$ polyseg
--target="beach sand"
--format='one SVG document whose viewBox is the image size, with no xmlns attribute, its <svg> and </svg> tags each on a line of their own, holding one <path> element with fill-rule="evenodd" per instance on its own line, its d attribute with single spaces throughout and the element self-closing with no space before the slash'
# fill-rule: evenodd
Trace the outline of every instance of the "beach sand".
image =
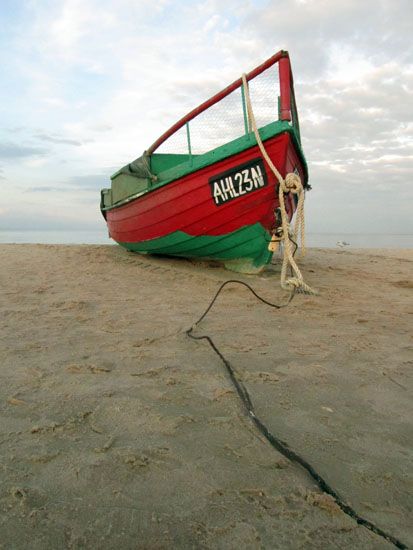
<svg viewBox="0 0 413 550">
<path fill-rule="evenodd" d="M 223 365 L 207 343 L 190 340 L 185 332 L 204 311 L 222 281 L 235 277 L 247 282 L 267 300 L 282 303 L 287 296 L 279 287 L 279 263 L 258 276 L 238 276 L 212 264 L 135 255 L 116 246 L 0 245 L 0 549 L 89 548 L 249 548 L 336 548 L 367 549 L 394 548 L 391 544 L 345 515 L 329 496 L 322 494 L 306 472 L 273 449 L 247 418 Z M 196 334 L 209 334 L 246 385 L 259 415 L 271 431 L 309 461 L 356 511 L 408 545 L 413 544 L 411 482 L 411 371 L 412 251 L 310 249 L 301 264 L 307 282 L 321 291 L 319 297 L 297 295 L 288 307 L 278 311 L 261 304 L 242 286 L 227 287 L 198 329 Z"/>
</svg>

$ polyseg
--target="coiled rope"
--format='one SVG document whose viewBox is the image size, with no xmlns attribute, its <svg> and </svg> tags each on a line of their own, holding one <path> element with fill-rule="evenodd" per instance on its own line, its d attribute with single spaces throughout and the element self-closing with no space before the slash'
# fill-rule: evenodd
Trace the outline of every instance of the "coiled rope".
<svg viewBox="0 0 413 550">
<path fill-rule="evenodd" d="M 317 295 L 317 291 L 313 289 L 305 282 L 301 272 L 294 258 L 291 246 L 290 235 L 290 227 L 283 194 L 290 193 L 298 195 L 298 200 L 295 223 L 292 233 L 293 240 L 297 240 L 298 235 L 300 234 L 302 253 L 304 256 L 305 246 L 304 194 L 304 190 L 299 175 L 294 173 L 288 173 L 284 179 L 276 167 L 273 163 L 266 150 L 259 134 L 249 92 L 248 82 L 245 73 L 242 78 L 246 101 L 247 111 L 250 125 L 254 133 L 259 148 L 263 157 L 276 177 L 279 183 L 278 193 L 281 212 L 282 226 L 282 239 L 284 247 L 283 262 L 281 272 L 281 287 L 286 290 L 291 291 L 295 289 L 304 293 Z M 293 274 L 291 277 L 287 278 L 288 267 L 291 267 Z"/>
</svg>

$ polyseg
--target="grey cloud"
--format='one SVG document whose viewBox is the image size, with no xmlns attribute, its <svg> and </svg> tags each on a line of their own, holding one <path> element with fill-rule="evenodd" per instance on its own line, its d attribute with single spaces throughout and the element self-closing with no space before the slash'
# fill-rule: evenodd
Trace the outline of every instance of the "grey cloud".
<svg viewBox="0 0 413 550">
<path fill-rule="evenodd" d="M 44 192 L 48 193 L 52 192 L 56 192 L 60 193 L 61 192 L 68 191 L 68 189 L 63 187 L 43 186 L 39 186 L 37 187 L 30 187 L 25 189 L 25 192 L 43 193 Z"/>
<path fill-rule="evenodd" d="M 64 181 L 62 181 L 60 185 L 48 186 L 39 186 L 29 187 L 25 189 L 25 192 L 42 193 L 73 193 L 75 190 L 77 193 L 90 192 L 98 193 L 102 187 L 106 187 L 110 185 L 110 175 L 115 172 L 116 169 L 112 169 L 105 174 L 89 174 L 74 176 Z"/>
<path fill-rule="evenodd" d="M 347 181 L 343 178 L 339 177 L 336 181 L 332 180 L 320 184 L 307 195 L 306 204 L 306 227 L 309 232 L 337 232 L 345 230 L 346 233 L 375 233 L 379 234 L 388 233 L 412 233 L 413 230 L 409 203 L 402 198 L 397 192 L 391 193 L 378 187 L 372 188 L 367 185 L 358 185 L 356 194 L 349 186 Z"/>
<path fill-rule="evenodd" d="M 312 84 L 303 84 L 298 86 L 304 116 L 309 113 L 315 112 L 332 117 L 332 119 L 349 120 L 356 118 L 367 123 L 386 120 L 396 121 L 403 123 L 409 120 L 409 107 L 411 103 L 411 92 L 408 87 L 413 88 L 413 75 L 403 74 L 400 67 L 395 65 L 389 65 L 372 70 L 372 74 L 365 77 L 361 83 L 341 84 L 329 80 L 319 81 Z"/>
<path fill-rule="evenodd" d="M 0 158 L 5 160 L 9 160 L 21 158 L 26 158 L 36 156 L 42 156 L 50 152 L 46 149 L 41 147 L 37 147 L 21 145 L 9 142 L 8 143 L 2 142 L 4 143 L 0 143 Z"/>
<path fill-rule="evenodd" d="M 412 129 L 409 121 L 408 110 L 412 100 L 409 90 L 412 86 L 412 74 L 402 74 L 401 67 L 392 62 L 385 65 L 375 68 L 364 77 L 362 82 L 342 84 L 326 79 L 320 79 L 313 83 L 303 83 L 297 86 L 301 100 L 299 104 L 301 116 L 304 149 L 310 166 L 310 181 L 314 187 L 325 182 L 333 182 L 335 186 L 341 186 L 354 195 L 354 185 L 368 187 L 371 193 L 376 193 L 379 184 L 384 186 L 388 191 L 403 189 L 408 194 L 412 192 L 406 188 L 406 180 L 413 171 L 412 140 Z"/>
<path fill-rule="evenodd" d="M 34 136 L 36 138 L 42 141 L 44 141 L 56 144 L 63 144 L 77 146 L 81 146 L 83 142 L 75 141 L 77 140 L 68 139 L 52 135 L 48 135 L 43 133 L 39 133 Z"/>
<path fill-rule="evenodd" d="M 114 170 L 104 174 L 91 174 L 75 176 L 71 178 L 67 182 L 70 187 L 75 188 L 86 190 L 99 191 L 101 188 L 109 186 L 110 182 L 110 175 L 116 170 Z"/>
<path fill-rule="evenodd" d="M 79 220 L 74 223 L 73 219 L 63 219 L 61 215 L 46 213 L 43 208 L 40 216 L 38 212 L 31 213 L 23 212 L 19 209 L 14 209 L 0 215 L 0 230 L 8 231 L 31 230 L 35 231 L 52 230 L 58 230 L 73 231 L 74 229 L 81 230 L 93 230 L 98 229 L 103 226 L 103 222 L 97 208 L 95 218 L 88 220 Z"/>
<path fill-rule="evenodd" d="M 7 132 L 14 133 L 19 133 L 27 129 L 26 128 L 25 126 L 13 126 L 15 127 L 11 127 L 7 128 Z"/>
<path fill-rule="evenodd" d="M 242 71 L 252 68 L 273 45 L 275 49 L 286 48 L 291 52 L 301 122 L 303 143 L 310 170 L 310 179 L 313 189 L 308 195 L 308 228 L 329 231 L 345 227 L 351 230 L 397 231 L 408 226 L 409 215 L 407 208 L 410 189 L 406 183 L 413 170 L 411 153 L 413 128 L 408 124 L 413 75 L 404 70 L 413 57 L 411 35 L 413 11 L 410 0 L 334 0 L 312 0 L 300 3 L 293 0 L 269 0 L 264 6 L 262 2 L 232 2 L 230 12 L 243 19 L 235 37 L 232 29 L 210 33 L 211 40 L 220 51 L 218 66 L 222 72 L 222 82 L 204 72 L 201 79 L 189 80 L 182 61 L 179 71 L 159 87 L 168 99 L 166 111 L 155 109 L 152 122 L 168 125 L 227 84 Z M 345 84 L 332 81 L 327 71 L 331 69 L 331 52 L 343 48 L 351 50 L 355 58 L 365 60 L 377 68 L 360 82 Z M 110 171 L 97 169 L 101 174 L 81 174 L 62 182 L 62 187 L 31 188 L 34 193 L 60 192 L 72 190 L 75 201 L 92 202 L 95 192 L 109 184 Z M 158 58 L 138 56 L 135 73 L 144 82 L 143 74 L 150 83 L 155 66 L 173 66 L 183 53 L 170 47 L 170 60 L 159 51 Z M 77 146 L 81 144 L 39 128 L 34 129 L 40 142 Z M 212 127 L 203 126 L 203 131 L 214 138 L 234 123 L 228 111 L 226 120 L 218 120 Z M 186 8 L 192 12 L 210 5 L 210 12 L 205 13 L 205 20 L 223 7 L 222 1 L 213 0 Z M 35 147 L 23 148 L 14 157 L 44 154 L 45 150 Z M 109 126 L 88 126 L 90 132 L 110 131 Z M 391 212 L 391 224 L 382 223 L 387 211 Z M 191 50 L 204 51 L 199 45 L 191 44 Z M 157 88 L 148 86 L 147 96 Z M 231 66 L 235 59 L 241 60 L 240 65 Z M 129 40 L 127 31 L 122 27 L 122 34 Z M 161 84 L 163 73 L 159 68 L 159 80 Z"/>
<path fill-rule="evenodd" d="M 374 59 L 376 63 L 397 59 L 398 63 L 412 59 L 411 30 L 413 23 L 413 13 L 410 0 L 386 0 L 379 2 L 372 0 L 361 2 L 357 0 L 318 0 L 299 4 L 288 0 L 270 0 L 265 6 L 252 9 L 242 27 L 244 35 L 259 37 L 263 44 L 274 43 L 275 38 L 279 46 L 289 49 L 292 55 L 294 67 L 299 78 L 312 77 L 327 68 L 328 62 L 329 48 L 333 46 L 344 47 L 351 46 L 354 50 Z"/>
<path fill-rule="evenodd" d="M 224 84 L 217 77 L 206 77 L 196 81 L 187 79 L 185 80 L 177 78 L 165 84 L 165 90 L 168 96 L 178 101 L 190 101 L 194 102 L 194 106 L 196 106 L 197 102 L 207 98 L 213 94 L 221 90 Z"/>
</svg>

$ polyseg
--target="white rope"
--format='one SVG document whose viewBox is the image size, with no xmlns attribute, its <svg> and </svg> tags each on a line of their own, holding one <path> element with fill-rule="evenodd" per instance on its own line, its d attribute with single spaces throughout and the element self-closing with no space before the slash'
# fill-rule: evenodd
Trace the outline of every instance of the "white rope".
<svg viewBox="0 0 413 550">
<path fill-rule="evenodd" d="M 282 239 L 284 246 L 283 262 L 281 272 L 281 288 L 291 291 L 294 288 L 303 292 L 311 294 L 316 294 L 318 293 L 305 283 L 299 267 L 295 261 L 291 246 L 289 221 L 285 206 L 284 197 L 285 193 L 298 194 L 298 203 L 296 211 L 296 219 L 292 235 L 296 242 L 299 233 L 301 237 L 302 254 L 304 254 L 304 191 L 299 175 L 294 173 L 288 173 L 284 179 L 273 163 L 266 150 L 260 137 L 252 107 L 249 91 L 248 83 L 245 73 L 242 78 L 247 107 L 248 118 L 256 139 L 259 148 L 263 157 L 276 177 L 279 183 L 279 200 L 281 212 L 282 226 Z M 295 275 L 287 279 L 287 272 L 289 265 Z"/>
</svg>

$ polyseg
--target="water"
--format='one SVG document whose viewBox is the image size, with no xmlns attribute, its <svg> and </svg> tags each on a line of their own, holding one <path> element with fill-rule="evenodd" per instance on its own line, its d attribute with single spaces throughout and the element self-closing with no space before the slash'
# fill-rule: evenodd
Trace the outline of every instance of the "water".
<svg viewBox="0 0 413 550">
<path fill-rule="evenodd" d="M 38 231 L 6 231 L 0 230 L 0 243 L 19 243 L 68 244 L 114 244 L 113 240 L 109 239 L 106 229 L 103 228 L 99 230 L 79 231 L 48 230 Z M 312 233 L 306 234 L 306 244 L 308 247 L 329 248 L 333 248 L 337 247 L 337 242 L 342 241 L 350 243 L 349 248 L 413 248 L 413 235 L 403 234 L 396 235 L 380 234 Z"/>
<path fill-rule="evenodd" d="M 114 241 L 109 238 L 107 230 L 104 228 L 100 230 L 79 231 L 75 230 L 49 230 L 33 231 L 29 230 L 15 231 L 8 231 L 0 230 L 0 243 L 14 243 L 18 244 L 29 243 L 54 244 L 114 244 Z"/>
<path fill-rule="evenodd" d="M 308 233 L 306 236 L 306 246 L 310 247 L 325 248 L 334 248 L 338 246 L 337 242 L 343 241 L 350 244 L 344 248 L 391 248 L 395 249 L 402 248 L 413 248 L 413 235 L 407 234 L 349 234 L 343 233 L 337 234 L 333 233 L 329 234 L 325 233 Z"/>
</svg>

